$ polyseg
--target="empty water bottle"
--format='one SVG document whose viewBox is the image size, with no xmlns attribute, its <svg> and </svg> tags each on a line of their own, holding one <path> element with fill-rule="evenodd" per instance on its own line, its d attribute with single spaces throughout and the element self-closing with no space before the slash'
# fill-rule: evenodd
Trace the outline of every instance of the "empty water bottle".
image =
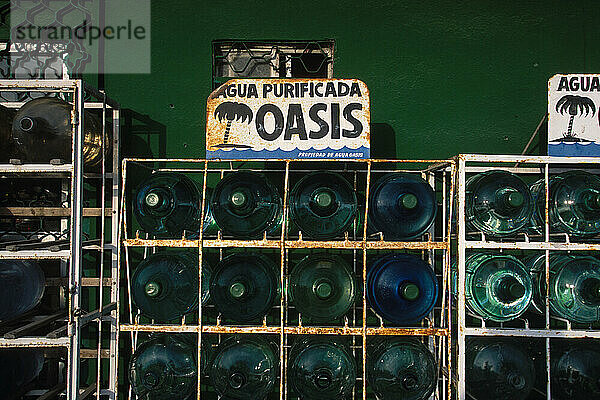
<svg viewBox="0 0 600 400">
<path fill-rule="evenodd" d="M 600 347 L 594 343 L 573 343 L 571 341 L 558 344 L 553 343 L 553 350 L 551 356 L 551 362 L 552 392 L 553 398 L 562 400 L 585 399 L 596 399 L 600 398 Z"/>
<path fill-rule="evenodd" d="M 306 175 L 297 182 L 291 192 L 289 201 L 290 207 L 291 220 L 303 233 L 312 238 L 321 239 L 332 239 L 341 235 L 348 230 L 355 218 L 357 210 L 357 200 L 356 195 L 351 185 L 341 175 L 329 172 L 315 172 Z"/>
<path fill-rule="evenodd" d="M 467 391 L 477 399 L 496 400 L 526 400 L 533 389 L 535 381 L 535 370 L 533 360 L 519 344 L 508 340 L 497 339 L 491 340 L 472 339 L 467 341 L 466 360 L 466 379 Z"/>
<path fill-rule="evenodd" d="M 227 175 L 217 184 L 212 194 L 211 203 L 213 215 L 217 224 L 225 234 L 246 238 L 260 237 L 265 231 L 269 234 L 273 233 L 280 227 L 282 215 L 282 203 L 280 195 L 275 188 L 264 175 L 248 171 L 239 171 Z"/>
<path fill-rule="evenodd" d="M 21 107 L 14 117 L 12 125 L 12 137 L 19 157 L 23 158 L 30 162 L 48 162 L 53 159 L 71 160 L 73 127 L 72 122 L 72 116 L 73 106 L 67 102 L 57 97 L 42 97 L 31 100 Z M 84 163 L 91 168 L 97 165 L 102 161 L 102 125 L 96 116 L 86 110 L 84 114 L 83 141 L 82 155 Z"/>
<path fill-rule="evenodd" d="M 35 308 L 41 301 L 44 294 L 45 284 L 45 277 L 43 272 L 39 265 L 35 262 L 30 260 L 12 260 L 6 259 L 0 261 L 0 320 L 2 322 L 16 318 L 25 313 Z"/>
<path fill-rule="evenodd" d="M 234 337 L 223 340 L 218 347 L 211 363 L 210 376 L 215 391 L 223 398 L 233 400 L 262 400 L 272 392 L 279 372 L 278 364 L 279 358 L 277 346 L 260 337 L 252 336 Z"/>
<path fill-rule="evenodd" d="M 416 256 L 408 254 L 396 254 L 383 257 L 377 260 L 367 269 L 367 299 L 370 306 L 383 318 L 395 324 L 402 325 L 408 325 L 416 323 L 426 317 L 432 311 L 438 295 L 438 283 L 432 267 L 426 262 Z"/>
<path fill-rule="evenodd" d="M 325 400 L 334 399 L 344 399 L 351 395 L 356 381 L 356 365 L 353 357 L 342 343 L 334 339 L 321 337 L 313 338 L 300 339 L 292 347 L 289 358 L 289 373 L 288 377 L 294 391 L 303 399 Z"/>
<path fill-rule="evenodd" d="M 133 392 L 141 399 L 155 400 L 188 399 L 195 393 L 197 385 L 197 349 L 195 341 L 183 335 L 160 335 L 139 345 L 132 357 L 129 367 L 129 376 Z"/>
<path fill-rule="evenodd" d="M 0 365 L 2 366 L 0 376 L 0 393 L 2 393 L 2 397 L 10 398 L 26 385 L 36 379 L 42 370 L 44 363 L 44 353 L 42 349 L 22 349 L 4 349 L 0 350 Z"/>
<path fill-rule="evenodd" d="M 533 293 L 533 282 L 524 264 L 514 256 L 486 253 L 474 253 L 466 259 L 465 292 L 467 306 L 476 314 L 486 319 L 498 322 L 508 321 L 518 317 L 525 312 L 530 305 Z"/>
<path fill-rule="evenodd" d="M 419 341 L 413 338 L 395 338 L 391 339 L 383 339 L 374 345 L 370 346 L 367 356 L 367 377 L 369 385 L 379 400 L 421 400 L 428 399 L 436 388 L 437 382 L 437 366 L 434 356 L 428 348 Z"/>
<path fill-rule="evenodd" d="M 513 235 L 523 229 L 529 223 L 534 207 L 533 199 L 528 187 L 520 177 L 507 171 L 491 170 L 472 176 L 467 180 L 465 192 L 466 198 L 465 210 L 467 227 L 472 230 L 479 231 L 491 236 L 506 236 Z"/>
<path fill-rule="evenodd" d="M 151 255 L 138 265 L 132 277 L 132 295 L 134 304 L 140 309 L 143 315 L 162 321 L 167 321 L 181 317 L 197 309 L 198 303 L 198 258 L 184 252 L 177 253 L 159 253 Z M 203 261 L 202 276 L 202 304 L 205 304 L 209 297 L 209 283 L 211 276 L 211 270 L 207 263 Z"/>
<path fill-rule="evenodd" d="M 597 176 L 584 171 L 575 170 L 559 174 L 550 178 L 549 185 L 548 213 L 550 230 L 551 233 L 564 233 L 576 237 L 587 237 L 594 236 L 600 233 L 600 180 Z M 543 233 L 546 219 L 545 208 L 545 183 L 543 179 L 532 185 L 531 190 L 535 198 L 536 206 L 532 225 L 537 229 L 538 233 Z"/>
<path fill-rule="evenodd" d="M 357 287 L 352 271 L 349 266 L 341 257 L 328 254 L 315 254 L 306 257 L 292 269 L 289 278 L 289 298 L 299 312 L 311 322 L 326 323 L 334 323 L 347 313 L 355 302 Z"/>
<path fill-rule="evenodd" d="M 600 321 L 600 261 L 593 257 L 568 254 L 551 254 L 549 262 L 550 266 L 549 302 L 552 315 L 578 323 L 592 323 Z M 545 307 L 546 285 L 545 274 L 545 255 L 539 255 L 529 260 L 528 265 L 535 283 L 535 307 L 539 312 L 544 313 Z"/>
<path fill-rule="evenodd" d="M 237 322 L 244 322 L 253 321 L 264 317 L 273 306 L 275 301 L 279 297 L 280 287 L 280 280 L 275 266 L 271 260 L 265 256 L 257 254 L 237 253 L 226 257 L 216 266 L 211 280 L 210 291 L 215 306 L 224 318 Z"/>
<path fill-rule="evenodd" d="M 383 233 L 385 240 L 412 240 L 419 237 L 429 230 L 435 219 L 436 211 L 436 200 L 434 191 L 426 181 L 416 174 L 404 173 L 390 173 L 379 179 L 372 189 L 369 198 L 369 211 L 368 220 L 371 230 Z"/>
</svg>

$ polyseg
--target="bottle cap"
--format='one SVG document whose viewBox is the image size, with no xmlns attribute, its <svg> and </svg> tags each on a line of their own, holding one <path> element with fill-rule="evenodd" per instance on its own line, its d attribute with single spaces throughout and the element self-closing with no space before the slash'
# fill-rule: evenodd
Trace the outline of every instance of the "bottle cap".
<svg viewBox="0 0 600 400">
<path fill-rule="evenodd" d="M 408 209 L 413 209 L 417 207 L 418 203 L 418 199 L 414 194 L 410 193 L 405 193 L 400 196 L 398 200 L 398 204 L 401 208 Z"/>
<path fill-rule="evenodd" d="M 524 198 L 523 194 L 517 191 L 512 191 L 514 192 L 509 193 L 506 198 L 508 204 L 513 207 L 516 208 L 522 206 L 524 202 Z"/>
<path fill-rule="evenodd" d="M 524 388 L 526 384 L 526 380 L 525 379 L 522 375 L 512 372 L 508 374 L 508 378 L 507 378 L 509 385 L 516 389 L 520 389 L 519 390 Z"/>
<path fill-rule="evenodd" d="M 149 388 L 156 388 L 159 384 L 160 379 L 158 375 L 153 372 L 148 372 L 144 375 L 143 380 L 143 385 Z"/>
<path fill-rule="evenodd" d="M 231 285 L 229 289 L 230 293 L 234 298 L 238 299 L 244 296 L 246 289 L 245 285 L 241 282 L 236 282 Z"/>
<path fill-rule="evenodd" d="M 314 291 L 318 298 L 322 299 L 323 300 L 328 298 L 331 296 L 333 289 L 330 283 L 328 282 L 320 282 L 315 285 L 314 290 Z"/>
<path fill-rule="evenodd" d="M 147 296 L 151 297 L 155 297 L 159 295 L 161 290 L 160 284 L 159 283 L 154 281 L 147 282 L 144 289 Z"/>
<path fill-rule="evenodd" d="M 401 297 L 406 300 L 411 301 L 412 301 L 416 300 L 419 296 L 420 292 L 419 288 L 416 284 L 412 283 L 407 283 L 402 285 L 401 284 L 400 293 Z"/>
<path fill-rule="evenodd" d="M 157 193 L 151 192 L 146 195 L 145 200 L 146 205 L 150 207 L 156 207 L 160 202 L 160 197 Z"/>
<path fill-rule="evenodd" d="M 246 204 L 247 199 L 246 195 L 242 192 L 241 191 L 237 191 L 233 193 L 232 194 L 230 200 L 233 205 L 237 207 L 240 207 Z"/>
<path fill-rule="evenodd" d="M 319 192 L 315 194 L 314 199 L 315 203 L 319 206 L 324 208 L 328 207 L 332 204 L 333 200 L 332 195 L 327 191 L 319 191 Z"/>
<path fill-rule="evenodd" d="M 332 375 L 330 371 L 328 370 L 320 370 L 315 377 L 314 381 L 316 386 L 321 389 L 325 389 L 331 386 L 332 382 Z"/>
<path fill-rule="evenodd" d="M 28 117 L 23 117 L 19 122 L 20 129 L 26 132 L 33 130 L 34 126 L 34 121 L 32 118 Z"/>
<path fill-rule="evenodd" d="M 242 373 L 238 372 L 234 372 L 230 377 L 229 382 L 230 386 L 235 389 L 239 389 L 245 384 L 246 380 L 245 376 Z"/>
<path fill-rule="evenodd" d="M 410 374 L 404 374 L 406 375 L 400 377 L 401 384 L 404 390 L 407 391 L 413 391 L 417 389 L 418 387 L 418 379 L 416 375 L 408 373 Z"/>
</svg>

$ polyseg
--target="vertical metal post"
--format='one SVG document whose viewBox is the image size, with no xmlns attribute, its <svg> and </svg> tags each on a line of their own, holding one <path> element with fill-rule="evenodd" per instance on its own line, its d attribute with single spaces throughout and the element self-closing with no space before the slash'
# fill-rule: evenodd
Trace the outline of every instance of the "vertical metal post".
<svg viewBox="0 0 600 400">
<path fill-rule="evenodd" d="M 289 177 L 289 171 L 290 161 L 286 159 L 285 166 L 284 193 L 283 204 L 283 218 L 281 227 L 280 250 L 280 283 L 281 287 L 280 306 L 280 346 L 279 350 L 280 362 L 280 373 L 279 396 L 280 400 L 284 400 L 284 383 L 286 371 L 284 367 L 286 363 L 284 358 L 285 354 L 284 348 L 285 340 L 285 333 L 284 329 L 285 313 L 284 305 L 286 302 L 287 295 L 285 289 L 285 277 L 284 273 L 285 269 L 285 241 L 287 226 L 288 195 Z"/>
<path fill-rule="evenodd" d="M 206 159 L 204 163 L 203 182 L 201 193 L 201 202 L 200 200 L 201 214 L 200 227 L 198 239 L 198 258 L 199 268 L 198 277 L 199 281 L 198 300 L 198 331 L 197 366 L 197 400 L 201 399 L 202 362 L 201 358 L 202 356 L 202 320 L 203 316 L 202 295 L 202 283 L 203 255 L 203 242 L 204 238 L 203 236 L 206 204 L 206 192 L 208 169 L 208 162 Z"/>
<path fill-rule="evenodd" d="M 550 242 L 549 215 L 549 166 L 546 162 L 544 165 L 544 186 L 545 190 L 544 205 L 545 209 L 544 226 L 544 242 Z M 546 285 L 545 304 L 545 312 L 546 330 L 550 329 L 549 297 L 550 279 L 550 254 L 549 250 L 545 250 L 545 281 Z M 547 400 L 552 400 L 551 393 L 550 358 L 550 339 L 548 336 L 545 340 L 546 366 L 547 370 L 546 372 L 547 380 L 546 384 L 547 396 Z"/>
<path fill-rule="evenodd" d="M 370 188 L 371 172 L 371 168 L 372 166 L 371 161 L 367 161 L 367 177 L 365 193 L 365 213 L 363 222 L 362 259 L 363 263 L 362 268 L 362 281 L 363 285 L 362 296 L 362 371 L 362 399 L 366 400 L 366 368 L 367 346 L 367 307 L 366 294 L 367 288 L 366 284 L 367 278 L 367 226 Z"/>
<path fill-rule="evenodd" d="M 74 97 L 74 108 L 72 116 L 73 127 L 71 209 L 71 219 L 70 242 L 71 248 L 70 279 L 69 291 L 71 298 L 70 304 L 69 331 L 70 343 L 69 356 L 70 360 L 68 368 L 67 397 L 71 400 L 77 400 L 79 395 L 79 381 L 78 377 L 79 371 L 80 335 L 79 314 L 81 306 L 80 288 L 82 245 L 81 237 L 82 233 L 82 204 L 81 199 L 83 192 L 82 187 L 83 163 L 82 156 L 84 115 L 83 110 L 83 81 L 76 81 Z"/>
</svg>

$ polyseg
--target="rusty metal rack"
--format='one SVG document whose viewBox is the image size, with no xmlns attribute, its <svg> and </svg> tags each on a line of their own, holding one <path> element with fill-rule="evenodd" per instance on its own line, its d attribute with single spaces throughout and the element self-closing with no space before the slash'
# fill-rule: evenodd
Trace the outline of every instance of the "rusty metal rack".
<svg viewBox="0 0 600 400">
<path fill-rule="evenodd" d="M 31 99 L 44 96 L 58 97 L 72 104 L 72 152 L 70 160 L 53 160 L 47 164 L 33 164 L 15 160 L 0 165 L 0 175 L 3 182 L 26 181 L 56 181 L 58 204 L 0 207 L 0 218 L 7 220 L 22 218 L 31 218 L 52 222 L 28 234 L 23 238 L 0 241 L 0 259 L 34 259 L 39 261 L 46 274 L 46 287 L 52 298 L 47 300 L 45 295 L 43 305 L 17 319 L 3 325 L 0 348 L 43 348 L 47 360 L 39 383 L 42 387 L 31 385 L 22 393 L 22 398 L 31 399 L 61 398 L 82 399 L 95 392 L 87 388 L 79 391 L 80 358 L 88 359 L 94 355 L 80 347 L 82 330 L 93 321 L 99 320 L 97 313 L 106 314 L 101 308 L 91 313 L 82 311 L 82 295 L 89 299 L 88 287 L 111 288 L 116 287 L 116 281 L 111 278 L 83 277 L 84 255 L 90 252 L 104 253 L 109 250 L 116 274 L 118 186 L 120 182 L 118 152 L 112 154 L 114 166 L 109 170 L 103 161 L 100 171 L 87 171 L 83 164 L 84 109 L 95 109 L 102 117 L 102 147 L 116 149 L 118 134 L 118 104 L 80 80 L 0 80 L 0 93 L 8 94 L 0 104 L 8 109 L 18 109 Z M 98 239 L 90 237 L 83 228 L 99 218 L 98 225 L 104 228 L 107 218 L 111 219 L 114 233 L 108 242 L 103 235 Z M 104 204 L 104 193 L 114 194 L 111 207 L 90 207 L 87 194 L 93 186 Z M 113 313 L 112 331 L 116 336 L 116 312 Z M 0 236 L 16 233 L 2 229 Z M 111 293 L 110 298 L 116 305 L 116 298 Z M 2 128 L 10 130 L 10 125 Z M 97 351 L 104 354 L 108 351 Z"/>
<path fill-rule="evenodd" d="M 451 365 L 450 280 L 450 224 L 454 191 L 455 165 L 452 160 L 235 160 L 230 161 L 195 159 L 138 159 L 123 159 L 122 169 L 119 262 L 122 297 L 126 302 L 119 306 L 119 360 L 125 371 L 130 356 L 137 348 L 141 336 L 160 332 L 177 334 L 188 333 L 197 335 L 199 360 L 203 341 L 218 342 L 223 334 L 261 334 L 278 339 L 280 361 L 278 378 L 279 386 L 272 398 L 287 399 L 295 398 L 288 390 L 286 374 L 289 347 L 298 335 L 336 335 L 349 341 L 358 366 L 357 377 L 353 398 L 374 398 L 368 387 L 365 369 L 368 343 L 377 335 L 419 336 L 436 356 L 439 369 L 437 388 L 431 399 L 452 399 Z M 251 248 L 271 255 L 280 266 L 280 286 L 285 289 L 292 260 L 298 252 L 306 254 L 316 251 L 326 251 L 344 255 L 352 264 L 362 295 L 339 325 L 311 325 L 302 322 L 302 317 L 288 301 L 288 294 L 283 290 L 279 300 L 260 325 L 232 325 L 221 319 L 221 315 L 210 304 L 199 307 L 198 311 L 186 315 L 177 323 L 159 324 L 142 315 L 132 302 L 131 279 L 135 266 L 132 259 L 140 259 L 162 247 L 186 248 L 197 253 L 199 269 L 199 287 L 202 287 L 202 259 L 220 259 L 234 248 Z M 137 228 L 130 209 L 139 171 L 151 172 L 164 171 L 183 173 L 195 180 L 202 189 L 201 209 L 203 222 L 207 190 L 226 175 L 238 170 L 252 170 L 266 175 L 282 195 L 284 216 L 280 233 L 275 236 L 264 234 L 260 240 L 241 240 L 228 237 L 220 231 L 213 235 L 204 234 L 202 221 L 198 238 L 155 239 Z M 419 255 L 434 267 L 441 288 L 439 297 L 432 314 L 417 326 L 405 327 L 390 326 L 368 307 L 365 294 L 367 265 L 375 255 L 393 251 L 411 252 Z M 417 241 L 405 242 L 389 241 L 380 233 L 372 234 L 367 231 L 368 200 L 371 183 L 385 173 L 402 171 L 419 174 L 435 189 L 438 205 L 438 217 L 433 227 Z M 288 193 L 294 182 L 306 172 L 325 170 L 344 175 L 359 194 L 359 212 L 352 229 L 339 239 L 328 241 L 305 240 L 300 232 L 291 229 L 288 207 Z M 197 398 L 215 398 L 198 361 Z M 119 399 L 135 399 L 126 377 L 119 385 Z M 200 305 L 202 293 L 198 293 Z"/>
<path fill-rule="evenodd" d="M 457 257 L 456 262 L 457 274 L 457 296 L 453 303 L 453 311 L 457 317 L 456 366 L 454 379 L 457 387 L 457 399 L 477 399 L 468 392 L 466 382 L 469 378 L 466 374 L 466 339 L 472 337 L 511 338 L 522 343 L 524 339 L 537 349 L 529 352 L 538 355 L 545 370 L 545 387 L 536 387 L 529 399 L 552 399 L 552 378 L 550 370 L 550 353 L 557 340 L 600 339 L 600 327 L 595 325 L 584 326 L 551 316 L 548 294 L 545 299 L 545 316 L 537 318 L 528 312 L 516 320 L 502 323 L 489 322 L 469 312 L 466 306 L 465 283 L 466 258 L 470 252 L 479 250 L 513 254 L 519 256 L 534 254 L 545 254 L 545 265 L 546 287 L 549 285 L 550 267 L 549 259 L 551 252 L 583 252 L 588 255 L 600 251 L 600 243 L 597 239 L 582 241 L 571 238 L 566 234 L 550 233 L 547 194 L 545 199 L 545 225 L 542 234 L 520 233 L 510 238 L 496 239 L 488 237 L 481 232 L 470 232 L 466 222 L 466 180 L 470 175 L 494 169 L 508 171 L 518 175 L 528 183 L 543 178 L 546 192 L 548 192 L 549 175 L 576 169 L 581 169 L 596 174 L 600 174 L 597 158 L 576 157 L 519 156 L 462 154 L 455 157 L 457 174 L 456 185 L 456 231 Z"/>
</svg>

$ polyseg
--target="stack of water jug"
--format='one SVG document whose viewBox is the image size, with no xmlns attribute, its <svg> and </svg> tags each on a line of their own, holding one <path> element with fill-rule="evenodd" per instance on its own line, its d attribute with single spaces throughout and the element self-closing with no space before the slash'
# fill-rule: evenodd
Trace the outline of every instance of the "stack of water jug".
<svg viewBox="0 0 600 400">
<path fill-rule="evenodd" d="M 466 253 L 464 298 L 473 324 L 482 319 L 486 321 L 487 326 L 516 327 L 519 319 L 527 319 L 530 328 L 546 328 L 546 297 L 549 305 L 550 328 L 556 329 L 567 324 L 574 327 L 597 328 L 600 321 L 600 260 L 584 252 L 551 251 L 548 259 L 550 275 L 546 277 L 546 253 L 540 252 L 471 250 Z M 506 242 L 518 240 L 545 241 L 547 217 L 550 242 L 591 242 L 600 232 L 600 180 L 597 176 L 581 170 L 573 170 L 550 176 L 547 195 L 545 180 L 540 180 L 526 184 L 521 176 L 502 170 L 491 170 L 468 177 L 465 189 L 465 207 L 467 239 Z M 535 345 L 536 340 L 467 338 L 466 367 L 467 391 L 477 399 L 528 399 L 536 385 L 546 387 L 545 341 Z M 552 342 L 550 373 L 553 398 L 562 399 L 600 398 L 600 348 L 592 341 L 563 340 Z M 457 273 L 454 269 L 453 290 L 457 293 Z"/>
<path fill-rule="evenodd" d="M 290 303 L 306 326 L 343 326 L 355 305 L 362 305 L 362 279 L 346 253 L 323 250 L 310 250 L 290 258 L 285 288 L 280 285 L 280 254 L 248 249 L 229 251 L 212 262 L 209 255 L 203 256 L 201 288 L 198 283 L 199 267 L 197 249 L 192 251 L 169 249 L 148 255 L 136 265 L 131 278 L 132 301 L 142 315 L 158 323 L 176 322 L 200 306 L 215 309 L 223 323 L 235 326 L 258 325 L 267 320 L 285 290 Z M 135 220 L 149 238 L 199 238 L 201 226 L 203 238 L 217 237 L 239 239 L 280 238 L 284 216 L 282 182 L 274 182 L 267 172 L 229 171 L 220 180 L 206 189 L 204 216 L 202 221 L 202 189 L 189 176 L 173 172 L 154 172 L 138 186 L 132 197 Z M 368 199 L 358 192 L 344 175 L 327 171 L 296 174 L 287 197 L 289 215 L 286 232 L 309 241 L 350 240 L 363 237 L 364 205 L 368 204 L 368 234 L 391 241 L 419 241 L 434 223 L 437 210 L 436 193 L 418 173 L 381 173 L 371 187 Z M 279 338 L 263 334 L 221 335 L 219 340 L 204 339 L 199 361 L 196 335 L 160 334 L 149 337 L 136 348 L 129 365 L 129 379 L 134 393 L 140 398 L 156 399 L 171 398 L 185 399 L 196 394 L 198 362 L 212 389 L 223 399 L 263 399 L 272 394 L 278 382 L 280 359 Z M 431 313 L 438 299 L 439 285 L 433 268 L 417 254 L 393 253 L 369 258 L 366 288 L 367 304 L 390 326 L 416 327 Z M 295 335 L 287 354 L 287 381 L 290 392 L 300 399 L 351 398 L 360 375 L 351 336 Z M 415 338 L 389 336 L 370 339 L 366 363 L 367 389 L 380 399 L 428 399 L 437 387 L 439 363 L 427 343 Z"/>
</svg>

